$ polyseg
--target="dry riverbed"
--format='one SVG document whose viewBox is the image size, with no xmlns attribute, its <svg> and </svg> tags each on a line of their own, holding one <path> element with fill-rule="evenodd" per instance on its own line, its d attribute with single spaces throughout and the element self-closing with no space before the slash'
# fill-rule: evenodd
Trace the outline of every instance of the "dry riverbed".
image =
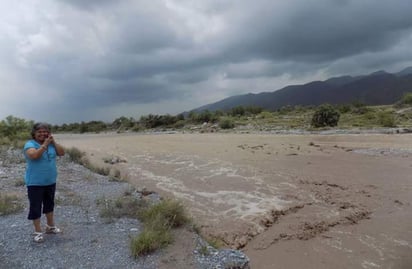
<svg viewBox="0 0 412 269">
<path fill-rule="evenodd" d="M 412 134 L 348 134 L 308 135 L 232 134 L 215 134 L 112 134 L 58 135 L 57 139 L 66 147 L 76 147 L 86 152 L 93 163 L 119 169 L 124 177 L 134 186 L 155 191 L 164 196 L 173 196 L 181 199 L 205 234 L 220 239 L 230 247 L 242 249 L 251 260 L 251 268 L 408 268 L 412 268 L 412 210 Z M 126 160 L 112 165 L 103 161 L 111 158 Z"/>
</svg>

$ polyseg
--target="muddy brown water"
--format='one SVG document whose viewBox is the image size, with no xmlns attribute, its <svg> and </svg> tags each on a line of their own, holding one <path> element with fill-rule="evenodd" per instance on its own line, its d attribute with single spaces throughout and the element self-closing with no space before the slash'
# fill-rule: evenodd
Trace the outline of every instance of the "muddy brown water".
<svg viewBox="0 0 412 269">
<path fill-rule="evenodd" d="M 57 135 L 56 139 L 66 147 L 76 147 L 87 152 L 89 158 L 97 165 L 108 165 L 102 160 L 116 156 L 128 162 L 111 165 L 120 170 L 130 183 L 182 200 L 204 233 L 221 239 L 229 246 L 241 249 L 251 258 L 251 268 L 412 268 L 412 141 L 412 135 L 363 134 L 359 135 L 277 135 L 255 134 L 113 134 Z"/>
</svg>

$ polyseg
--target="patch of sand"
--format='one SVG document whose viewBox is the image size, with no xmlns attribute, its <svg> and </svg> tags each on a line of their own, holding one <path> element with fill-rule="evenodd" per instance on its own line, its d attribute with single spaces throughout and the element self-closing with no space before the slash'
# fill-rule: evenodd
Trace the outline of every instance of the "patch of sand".
<svg viewBox="0 0 412 269">
<path fill-rule="evenodd" d="M 94 163 L 105 166 L 103 159 L 114 155 L 123 158 L 128 162 L 113 165 L 133 184 L 153 190 L 165 195 L 178 197 L 187 206 L 204 233 L 218 237 L 231 247 L 242 248 L 251 260 L 251 268 L 412 268 L 412 259 L 409 254 L 412 250 L 412 194 L 412 136 L 407 134 L 397 135 L 364 134 L 360 135 L 276 135 L 242 134 L 170 134 L 152 135 L 130 134 L 95 134 L 91 135 L 58 135 L 56 139 L 66 147 L 73 146 L 86 151 Z"/>
</svg>

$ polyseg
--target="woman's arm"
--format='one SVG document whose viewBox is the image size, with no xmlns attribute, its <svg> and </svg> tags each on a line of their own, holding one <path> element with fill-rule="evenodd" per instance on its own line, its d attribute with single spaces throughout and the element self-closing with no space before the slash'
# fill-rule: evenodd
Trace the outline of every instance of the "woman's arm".
<svg viewBox="0 0 412 269">
<path fill-rule="evenodd" d="M 54 143 L 54 144 L 56 151 L 57 156 L 64 156 L 65 152 L 63 146 L 60 145 L 56 143 Z"/>
<path fill-rule="evenodd" d="M 42 155 L 47 149 L 47 147 L 43 145 L 41 147 L 37 149 L 35 148 L 30 148 L 26 150 L 26 154 L 28 158 L 33 159 L 39 159 Z"/>
</svg>

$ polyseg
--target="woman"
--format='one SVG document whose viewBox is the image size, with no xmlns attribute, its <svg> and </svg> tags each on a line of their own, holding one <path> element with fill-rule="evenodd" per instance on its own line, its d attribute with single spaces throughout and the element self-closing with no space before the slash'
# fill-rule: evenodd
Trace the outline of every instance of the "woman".
<svg viewBox="0 0 412 269">
<path fill-rule="evenodd" d="M 56 143 L 50 132 L 49 124 L 43 123 L 35 123 L 31 132 L 32 140 L 27 141 L 24 147 L 24 153 L 27 165 L 26 167 L 25 182 L 27 187 L 30 206 L 28 219 L 33 221 L 34 229 L 34 241 L 40 243 L 44 241 L 44 234 L 42 231 L 40 219 L 42 211 L 46 215 L 47 223 L 45 233 L 59 234 L 61 230 L 55 226 L 53 213 L 54 209 L 54 200 L 57 175 L 56 156 L 64 156 L 64 148 L 60 145 Z"/>
</svg>

